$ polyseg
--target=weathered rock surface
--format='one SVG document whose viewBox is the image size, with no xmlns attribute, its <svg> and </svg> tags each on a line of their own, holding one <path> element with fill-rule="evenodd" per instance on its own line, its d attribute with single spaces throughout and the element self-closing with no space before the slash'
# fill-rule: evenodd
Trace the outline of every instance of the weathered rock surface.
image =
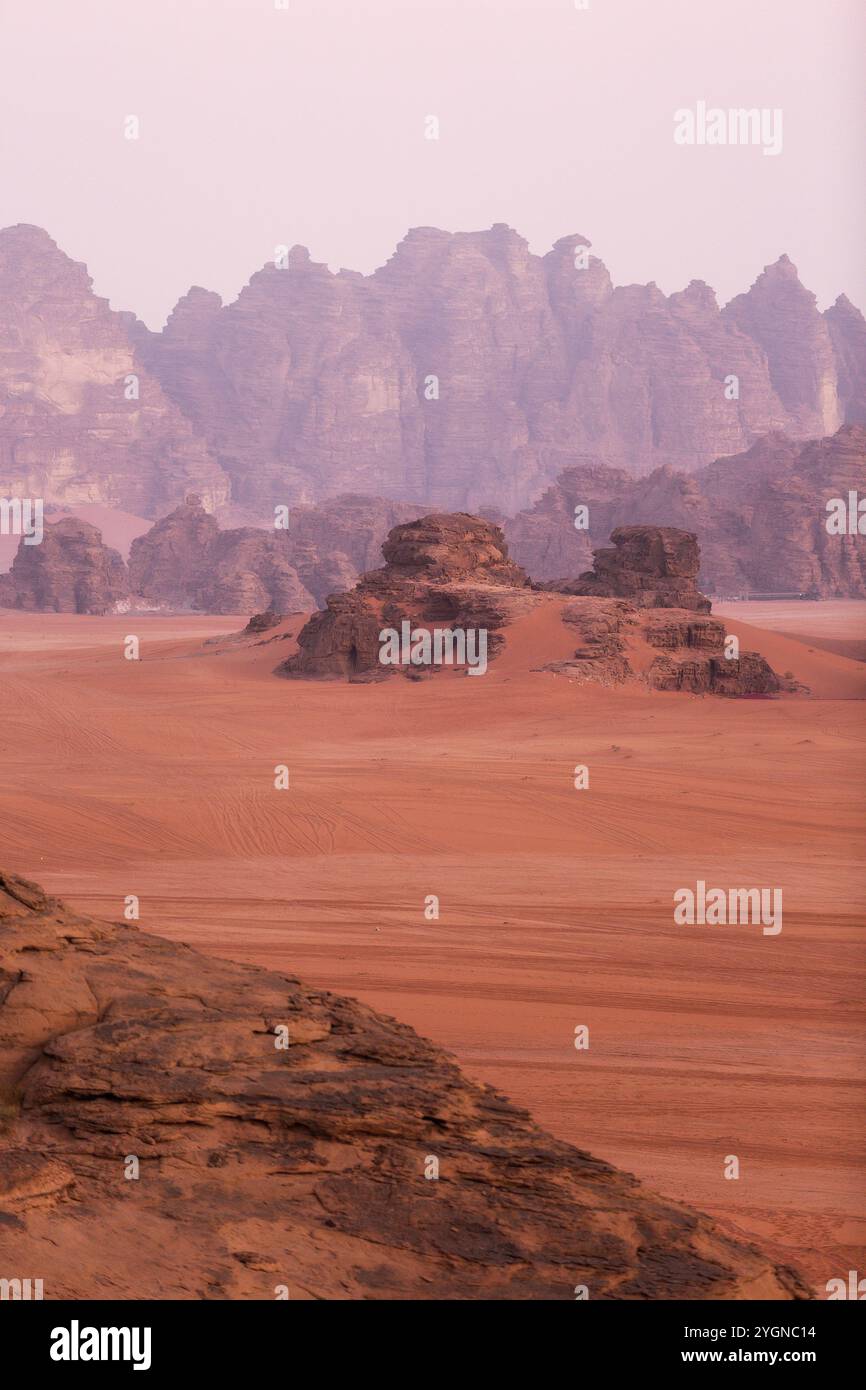
<svg viewBox="0 0 866 1390">
<path fill-rule="evenodd" d="M 524 571 L 510 561 L 501 529 L 491 522 L 464 513 L 431 515 L 394 527 L 381 549 L 386 565 L 363 576 L 353 591 L 330 596 L 324 611 L 314 615 L 299 635 L 299 652 L 280 666 L 279 673 L 291 677 L 382 679 L 394 674 L 418 674 L 411 669 L 380 663 L 380 631 L 390 628 L 398 631 L 404 621 L 421 628 L 485 629 L 489 655 L 497 649 L 499 629 L 538 602 Z"/>
<path fill-rule="evenodd" d="M 315 505 L 298 505 L 291 509 L 288 537 L 291 560 L 306 587 L 321 608 L 330 594 L 352 588 L 359 576 L 377 564 L 381 554 L 381 547 L 394 525 L 416 518 L 430 508 L 411 503 L 387 501 L 383 498 L 346 493 Z"/>
<path fill-rule="evenodd" d="M 47 1298 L 273 1298 L 280 1285 L 296 1298 L 572 1299 L 580 1283 L 594 1299 L 787 1299 L 808 1297 L 797 1275 L 723 1232 L 707 1217 L 641 1189 L 635 1179 L 549 1136 L 493 1089 L 467 1081 L 452 1058 L 399 1023 L 351 1001 L 268 971 L 210 958 L 136 928 L 82 918 L 23 879 L 0 873 L 0 1245 L 3 1277 L 42 1277 Z M 439 1181 L 424 1178 L 435 1158 Z M 289 1047 L 274 1046 L 283 1028 Z"/>
<path fill-rule="evenodd" d="M 118 552 L 104 545 L 98 528 L 79 518 L 67 517 L 46 526 L 40 544 L 28 545 L 21 541 L 9 573 L 0 577 L 0 606 L 35 611 L 89 614 L 104 614 L 114 611 L 128 600 L 129 588 L 126 567 Z"/>
<path fill-rule="evenodd" d="M 662 652 L 653 662 L 646 675 L 647 682 L 655 689 L 682 691 L 698 694 L 715 694 L 743 697 L 773 695 L 786 687 L 760 653 L 746 651 L 733 658 L 725 654 L 726 629 L 723 622 L 710 618 L 697 618 L 687 612 L 667 613 L 652 609 L 643 622 L 643 636 L 650 646 L 661 648 Z"/>
<path fill-rule="evenodd" d="M 705 571 L 714 593 L 767 592 L 800 593 L 814 597 L 866 597 L 866 543 L 863 536 L 828 534 L 827 502 L 837 497 L 847 502 L 850 491 L 866 496 L 866 425 L 848 425 L 829 438 L 797 443 L 781 435 L 763 439 L 744 455 L 718 460 L 695 476 L 695 482 L 708 501 L 713 522 L 712 534 L 703 542 Z"/>
<path fill-rule="evenodd" d="M 613 546 L 594 551 L 594 569 L 558 587 L 563 592 L 602 597 L 618 597 L 626 599 L 637 608 L 673 608 L 709 613 L 711 602 L 697 590 L 696 577 L 700 567 L 700 553 L 695 534 L 672 527 L 634 525 L 615 528 L 611 535 Z"/>
<path fill-rule="evenodd" d="M 574 584 L 531 586 L 523 570 L 510 560 L 502 531 L 492 523 L 464 514 L 437 514 L 394 528 L 383 548 L 386 565 L 363 576 L 354 591 L 329 597 L 325 610 L 314 614 L 298 635 L 298 651 L 278 666 L 277 674 L 295 678 L 377 680 L 400 674 L 414 679 L 444 668 L 426 661 L 398 666 L 382 663 L 382 631 L 408 625 L 407 635 L 438 629 L 485 629 L 488 658 L 493 659 L 507 640 L 510 625 L 541 608 L 575 631 L 578 643 L 571 658 L 549 660 L 541 667 L 576 680 L 612 685 L 638 679 L 656 688 L 735 695 L 774 694 L 783 686 L 764 659 L 756 653 L 744 653 L 737 660 L 725 657 L 725 624 L 703 616 L 711 604 L 695 587 L 700 555 L 693 535 L 670 528 L 633 527 L 614 534 L 615 549 L 601 554 L 602 572 Z"/>
<path fill-rule="evenodd" d="M 130 586 L 135 594 L 154 604 L 219 613 L 255 613 L 271 607 L 281 612 L 304 611 L 315 607 L 315 600 L 304 586 L 290 560 L 286 533 L 250 527 L 221 531 L 215 517 L 205 511 L 201 499 L 191 494 L 184 503 L 132 543 L 129 562 Z"/>
<path fill-rule="evenodd" d="M 215 508 L 228 499 L 229 483 L 203 439 L 139 357 L 130 336 L 127 316 L 113 312 L 106 301 L 94 295 L 86 267 L 69 259 L 43 230 L 27 224 L 0 229 L 0 496 L 36 497 L 58 503 L 103 503 L 148 517 L 178 501 L 193 487 Z"/>
<path fill-rule="evenodd" d="M 862 597 L 866 591 L 866 554 L 861 537 L 828 535 L 826 502 L 854 490 L 866 496 L 866 426 L 848 424 L 827 439 L 799 442 L 779 434 L 766 436 L 745 453 L 720 459 L 690 476 L 666 466 L 639 480 L 591 460 L 564 471 L 533 507 L 503 524 L 512 555 L 539 581 L 573 578 L 588 567 L 590 544 L 600 545 L 615 527 L 630 523 L 673 525 L 695 533 L 701 548 L 700 588 L 712 593 L 730 595 L 758 592 L 803 593 L 818 597 Z M 575 507 L 588 506 L 589 530 L 574 530 Z"/>
<path fill-rule="evenodd" d="M 637 679 L 657 690 L 742 697 L 768 696 L 797 688 L 795 684 L 781 681 L 760 653 L 744 652 L 731 658 L 725 654 L 726 627 L 722 621 L 684 609 L 636 608 L 625 600 L 584 596 L 567 598 L 561 609 L 562 621 L 579 633 L 579 645 L 570 659 L 550 662 L 543 668 L 582 683 L 588 682 L 610 686 Z"/>
</svg>

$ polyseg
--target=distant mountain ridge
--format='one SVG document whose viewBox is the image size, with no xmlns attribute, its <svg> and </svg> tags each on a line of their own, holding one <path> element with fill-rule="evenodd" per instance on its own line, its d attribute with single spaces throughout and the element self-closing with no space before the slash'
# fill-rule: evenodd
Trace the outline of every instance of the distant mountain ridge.
<svg viewBox="0 0 866 1390">
<path fill-rule="evenodd" d="M 487 231 L 461 234 L 420 227 L 409 232 L 386 265 L 369 276 L 316 264 L 301 246 L 256 273 L 232 305 L 197 286 L 181 299 L 160 334 L 94 295 L 86 267 L 70 260 L 40 228 L 22 225 L 0 231 L 0 495 L 36 495 L 66 505 L 97 502 L 148 517 L 162 516 L 192 491 L 235 522 L 263 520 L 279 505 L 308 504 L 349 491 L 442 508 L 518 510 L 529 506 L 560 473 L 588 456 L 639 477 L 665 465 L 691 473 L 720 456 L 742 453 L 771 431 L 802 440 L 833 434 L 842 424 L 866 422 L 866 320 L 844 295 L 823 314 L 786 255 L 764 270 L 750 290 L 720 309 L 711 288 L 699 280 L 667 297 L 654 284 L 616 287 L 582 235 L 563 236 L 546 256 L 534 256 L 519 233 L 499 223 Z"/>
<path fill-rule="evenodd" d="M 566 470 L 532 507 L 503 523 L 512 556 L 538 580 L 568 579 L 590 568 L 593 548 L 605 544 L 614 527 L 642 523 L 680 527 L 696 534 L 701 550 L 701 587 L 713 594 L 729 596 L 767 591 L 810 594 L 814 597 L 866 597 L 866 557 L 860 536 L 828 534 L 826 502 L 835 497 L 846 499 L 850 490 L 866 497 L 866 425 L 845 425 L 831 437 L 801 442 L 777 433 L 763 437 L 747 452 L 717 460 L 691 475 L 665 466 L 640 479 L 591 459 Z M 575 529 L 575 507 L 588 509 L 588 529 Z"/>
</svg>

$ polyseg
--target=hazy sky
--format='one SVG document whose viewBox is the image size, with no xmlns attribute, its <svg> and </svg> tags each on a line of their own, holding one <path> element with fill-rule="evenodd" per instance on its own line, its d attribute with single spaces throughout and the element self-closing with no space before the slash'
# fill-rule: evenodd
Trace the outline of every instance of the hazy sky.
<svg viewBox="0 0 866 1390">
<path fill-rule="evenodd" d="M 823 307 L 844 290 L 863 307 L 865 144 L 861 98 L 866 14 L 863 0 L 590 0 L 586 11 L 570 0 L 288 0 L 284 11 L 271 0 L 0 0 L 0 225 L 29 221 L 44 226 L 70 256 L 87 262 L 98 292 L 157 326 L 193 282 L 232 298 L 279 244 L 305 243 L 315 260 L 368 272 L 387 259 L 410 225 L 472 230 L 507 221 L 542 254 L 560 236 L 581 231 L 620 283 L 655 280 L 667 293 L 698 277 L 710 282 L 723 300 L 748 287 L 762 267 L 787 250 Z M 701 101 L 717 107 L 781 108 L 784 149 L 776 158 L 753 146 L 677 146 L 672 113 Z M 425 117 L 439 118 L 440 140 L 425 140 Z M 129 114 L 141 121 L 138 141 L 123 137 Z"/>
</svg>

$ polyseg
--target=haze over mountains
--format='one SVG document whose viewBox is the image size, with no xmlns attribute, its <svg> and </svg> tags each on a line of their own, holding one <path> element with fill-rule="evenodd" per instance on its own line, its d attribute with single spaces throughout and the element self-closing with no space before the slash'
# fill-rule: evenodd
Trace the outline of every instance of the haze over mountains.
<svg viewBox="0 0 866 1390">
<path fill-rule="evenodd" d="M 334 275 L 298 247 L 256 273 L 232 305 L 198 286 L 181 299 L 160 334 L 94 295 L 85 266 L 70 260 L 40 228 L 20 224 L 0 232 L 0 495 L 40 496 L 60 504 L 99 503 L 151 518 L 165 514 L 191 491 L 236 522 L 266 519 L 276 504 L 310 503 L 350 491 L 449 509 L 517 511 L 532 504 L 563 470 L 591 457 L 638 477 L 664 465 L 688 472 L 747 449 L 769 431 L 800 441 L 832 434 L 845 423 L 866 423 L 866 321 L 844 295 L 823 314 L 786 255 L 764 270 L 750 290 L 720 308 L 710 287 L 699 281 L 667 297 L 655 285 L 614 287 L 602 262 L 581 250 L 590 244 L 578 234 L 561 238 L 546 256 L 534 256 L 519 233 L 498 223 L 488 231 L 454 234 L 428 227 L 411 230 L 386 265 L 367 277 L 346 269 Z"/>
</svg>

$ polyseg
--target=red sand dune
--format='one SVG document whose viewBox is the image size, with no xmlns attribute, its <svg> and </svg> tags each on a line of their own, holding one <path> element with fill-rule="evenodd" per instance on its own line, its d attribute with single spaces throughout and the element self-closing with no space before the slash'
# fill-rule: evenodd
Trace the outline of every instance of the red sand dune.
<svg viewBox="0 0 866 1390">
<path fill-rule="evenodd" d="M 5 863 L 86 911 L 119 918 L 127 893 L 141 897 L 141 927 L 188 940 L 206 951 L 268 965 L 370 1002 L 456 1052 L 470 1075 L 496 1083 L 553 1131 L 761 1241 L 822 1285 L 865 1259 L 862 1105 L 862 879 L 853 871 L 862 841 L 866 669 L 858 663 L 731 620 L 745 642 L 812 688 L 813 696 L 739 701 L 577 685 L 531 669 L 554 656 L 560 633 L 515 624 L 506 651 L 480 680 L 444 673 L 419 684 L 396 679 L 375 686 L 280 681 L 270 674 L 293 642 L 201 641 L 238 628 L 234 618 L 82 618 L 1 613 L 0 726 Z M 758 927 L 678 927 L 672 919 L 672 893 L 701 879 L 724 886 L 782 886 L 785 924 L 779 937 L 764 937 Z M 142 637 L 142 662 L 122 659 L 122 638 L 131 631 Z M 290 768 L 290 790 L 274 790 L 274 766 Z M 573 789 L 577 763 L 590 767 L 590 789 Z M 589 1025 L 591 1049 L 575 1051 L 574 1029 Z M 740 1158 L 740 1181 L 722 1177 L 729 1153 Z M 440 897 L 440 920 L 424 919 L 428 894 Z"/>
</svg>

